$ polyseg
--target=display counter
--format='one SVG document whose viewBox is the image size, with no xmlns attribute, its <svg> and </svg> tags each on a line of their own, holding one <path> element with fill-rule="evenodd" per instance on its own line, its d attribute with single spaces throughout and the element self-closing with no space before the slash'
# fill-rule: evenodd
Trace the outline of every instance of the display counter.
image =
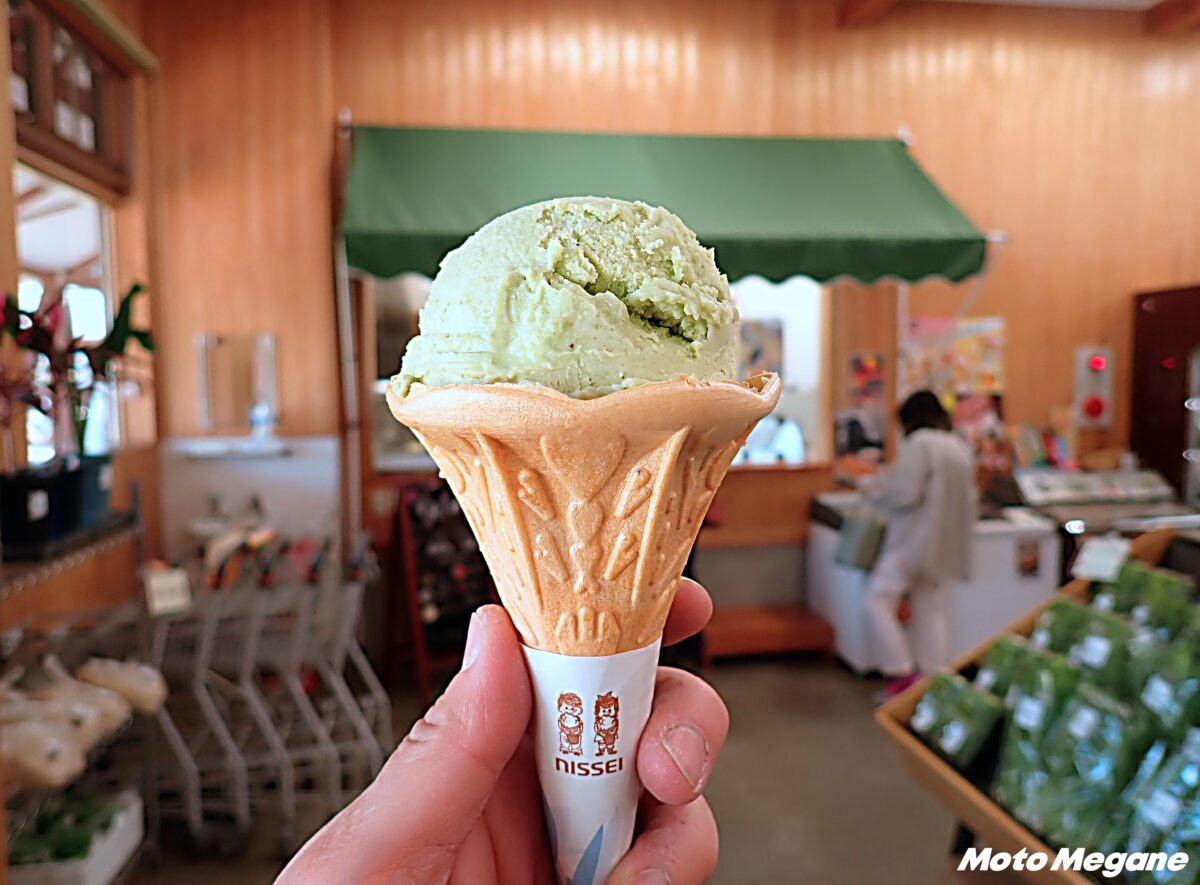
<svg viewBox="0 0 1200 885">
<path fill-rule="evenodd" d="M 1030 609 L 1052 596 L 1059 585 L 1060 547 L 1053 521 L 1023 508 L 1010 508 L 976 522 L 972 548 L 971 580 L 956 582 L 948 594 L 949 654 L 958 657 Z M 879 652 L 868 622 L 864 604 L 869 573 L 835 562 L 842 519 L 863 500 L 858 492 L 828 492 L 814 498 L 807 550 L 808 606 L 833 626 L 836 653 L 853 671 L 864 674 L 877 670 Z"/>
</svg>

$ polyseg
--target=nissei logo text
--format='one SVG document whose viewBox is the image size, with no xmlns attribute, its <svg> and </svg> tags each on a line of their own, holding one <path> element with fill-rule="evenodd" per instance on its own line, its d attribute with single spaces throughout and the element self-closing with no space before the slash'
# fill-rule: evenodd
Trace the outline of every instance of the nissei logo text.
<svg viewBox="0 0 1200 885">
<path fill-rule="evenodd" d="M 555 770 L 580 777 L 593 777 L 614 774 L 623 770 L 624 756 L 613 759 L 609 759 L 605 761 L 585 762 L 565 759 L 561 757 L 555 757 Z"/>
</svg>

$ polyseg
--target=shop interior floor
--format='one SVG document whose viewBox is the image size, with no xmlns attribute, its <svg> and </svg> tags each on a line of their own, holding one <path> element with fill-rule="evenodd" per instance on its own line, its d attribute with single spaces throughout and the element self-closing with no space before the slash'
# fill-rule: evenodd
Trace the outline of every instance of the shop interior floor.
<svg viewBox="0 0 1200 885">
<path fill-rule="evenodd" d="M 947 852 L 953 831 L 952 817 L 910 779 L 870 716 L 881 682 L 857 678 L 839 666 L 814 657 L 722 663 L 708 675 L 731 709 L 732 733 L 706 790 L 721 830 L 720 864 L 712 882 L 722 885 L 776 885 L 796 882 L 814 885 L 958 885 L 985 881 L 990 885 L 1013 885 L 1017 877 L 1001 873 L 967 876 L 955 872 Z M 280 869 L 265 832 L 239 862 L 201 861 L 169 853 L 157 869 L 144 868 L 135 874 L 132 885 L 268 885 Z M 409 695 L 396 697 L 396 735 L 404 734 L 421 711 Z"/>
</svg>

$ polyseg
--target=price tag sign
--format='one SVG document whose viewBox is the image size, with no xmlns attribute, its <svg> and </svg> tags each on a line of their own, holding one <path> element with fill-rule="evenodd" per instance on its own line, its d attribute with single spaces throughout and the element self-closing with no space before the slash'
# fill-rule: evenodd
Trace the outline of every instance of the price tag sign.
<svg viewBox="0 0 1200 885">
<path fill-rule="evenodd" d="M 1089 635 L 1074 649 L 1077 659 L 1091 669 L 1099 669 L 1105 666 L 1110 656 L 1112 645 L 1111 641 L 1106 637 L 1094 635 Z"/>
<path fill-rule="evenodd" d="M 968 736 L 968 731 L 963 722 L 955 720 L 946 724 L 939 741 L 939 745 L 944 752 L 951 754 L 957 753 L 963 746 Z"/>
<path fill-rule="evenodd" d="M 1078 741 L 1087 740 L 1095 730 L 1100 720 L 1100 714 L 1097 710 L 1086 706 L 1078 709 L 1067 723 L 1067 731 Z"/>
<path fill-rule="evenodd" d="M 1039 699 L 1027 696 L 1022 696 L 1017 701 L 1013 717 L 1013 722 L 1025 731 L 1035 731 L 1041 727 L 1045 712 L 1045 706 Z"/>
<path fill-rule="evenodd" d="M 1163 789 L 1155 791 L 1139 810 L 1140 815 L 1147 821 L 1160 830 L 1169 830 L 1178 818 L 1182 808 L 1181 800 Z"/>
<path fill-rule="evenodd" d="M 143 582 L 148 611 L 153 616 L 176 614 L 189 611 L 192 605 L 190 584 L 187 572 L 179 567 L 169 569 L 147 569 L 143 571 Z"/>
<path fill-rule="evenodd" d="M 1130 540 L 1114 536 L 1093 537 L 1084 542 L 1071 567 L 1072 577 L 1096 581 L 1111 582 L 1115 580 L 1121 567 L 1128 558 L 1131 544 Z"/>
<path fill-rule="evenodd" d="M 927 731 L 935 724 L 936 718 L 936 713 L 932 704 L 926 703 L 919 704 L 910 721 L 910 725 L 913 730 L 919 733 L 923 733 Z"/>
<path fill-rule="evenodd" d="M 1161 716 L 1169 714 L 1172 706 L 1174 694 L 1171 684 L 1159 674 L 1154 674 L 1147 681 L 1141 696 L 1142 703 L 1153 712 Z"/>
</svg>

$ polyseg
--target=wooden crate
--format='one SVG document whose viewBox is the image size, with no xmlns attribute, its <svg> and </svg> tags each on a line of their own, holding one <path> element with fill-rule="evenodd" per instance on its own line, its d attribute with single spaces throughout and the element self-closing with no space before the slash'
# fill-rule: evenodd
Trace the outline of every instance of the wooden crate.
<svg viewBox="0 0 1200 885">
<path fill-rule="evenodd" d="M 896 747 L 902 762 L 916 780 L 932 794 L 984 843 L 998 851 L 1015 853 L 1023 848 L 1031 852 L 1045 852 L 1052 856 L 1056 853 L 999 805 L 918 739 L 908 728 L 910 717 L 931 681 L 927 678 L 876 709 L 875 718 Z M 1149 563 L 1159 563 L 1175 536 L 1169 531 L 1158 531 L 1141 536 L 1133 541 L 1130 557 Z M 1091 880 L 1074 871 L 1022 872 L 1023 879 L 1039 883 L 1056 882 L 1065 885 L 1088 885 Z M 1001 633 L 1029 636 L 1039 615 L 1054 600 L 1048 600 L 1012 624 Z M 960 671 L 979 662 L 994 641 L 990 638 L 962 656 L 951 665 L 951 670 Z M 1090 581 L 1076 580 L 1064 586 L 1059 595 L 1086 601 Z"/>
</svg>

